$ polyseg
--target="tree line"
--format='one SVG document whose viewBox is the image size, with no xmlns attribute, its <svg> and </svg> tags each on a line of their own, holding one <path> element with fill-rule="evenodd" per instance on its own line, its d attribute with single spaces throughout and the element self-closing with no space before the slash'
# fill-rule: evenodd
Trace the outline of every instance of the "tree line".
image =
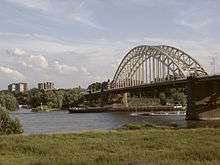
<svg viewBox="0 0 220 165">
<path fill-rule="evenodd" d="M 74 107 L 79 105 L 82 102 L 83 98 L 83 90 L 79 88 L 67 89 L 50 90 L 46 91 L 47 90 L 40 90 L 35 88 L 28 91 L 29 92 L 21 93 L 14 93 L 14 95 L 17 100 L 18 104 L 23 105 L 27 105 L 31 108 L 35 108 L 42 105 L 51 108 L 60 108 L 58 109 L 65 108 Z"/>
</svg>

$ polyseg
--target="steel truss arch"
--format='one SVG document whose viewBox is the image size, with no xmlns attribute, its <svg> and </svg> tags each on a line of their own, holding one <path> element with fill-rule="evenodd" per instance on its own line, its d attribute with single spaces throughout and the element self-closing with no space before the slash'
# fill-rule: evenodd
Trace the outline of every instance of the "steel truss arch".
<svg viewBox="0 0 220 165">
<path fill-rule="evenodd" d="M 123 88 L 123 87 L 139 85 L 145 83 L 151 83 L 159 81 L 166 81 L 172 79 L 181 79 L 185 78 L 190 75 L 201 76 L 205 76 L 208 74 L 201 65 L 193 58 L 184 52 L 177 48 L 169 46 L 163 45 L 155 46 L 141 45 L 134 48 L 128 52 L 121 62 L 114 76 L 113 80 L 111 84 L 111 88 Z"/>
</svg>

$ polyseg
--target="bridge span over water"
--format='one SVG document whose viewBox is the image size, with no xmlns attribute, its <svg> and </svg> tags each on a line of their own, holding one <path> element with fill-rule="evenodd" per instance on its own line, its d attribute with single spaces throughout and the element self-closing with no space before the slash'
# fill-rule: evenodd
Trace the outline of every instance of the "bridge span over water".
<svg viewBox="0 0 220 165">
<path fill-rule="evenodd" d="M 164 81 L 168 82 L 168 81 L 184 79 L 191 75 L 198 77 L 206 76 L 208 75 L 204 68 L 192 57 L 183 51 L 173 47 L 164 45 L 154 46 L 142 45 L 134 48 L 128 52 L 122 60 L 117 70 L 111 83 L 111 88 L 118 88 L 131 86 L 135 86 L 145 84 L 150 84 Z"/>
<path fill-rule="evenodd" d="M 106 97 L 113 94 L 125 94 L 131 92 L 140 92 L 148 90 L 170 88 L 187 88 L 187 119 L 199 119 L 203 112 L 209 112 L 205 117 L 210 116 L 210 113 L 212 110 L 211 116 L 220 117 L 220 76 L 209 76 L 205 70 L 199 62 L 191 56 L 179 49 L 171 46 L 164 45 L 154 46 L 142 45 L 134 48 L 127 53 L 119 65 L 111 82 L 103 87 L 102 91 L 97 92 L 86 95 L 86 97 L 93 98 L 102 97 Z"/>
</svg>

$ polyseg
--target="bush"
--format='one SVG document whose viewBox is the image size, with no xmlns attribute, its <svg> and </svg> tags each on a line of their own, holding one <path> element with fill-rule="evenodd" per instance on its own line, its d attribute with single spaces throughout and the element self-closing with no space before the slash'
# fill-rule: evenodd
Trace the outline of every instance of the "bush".
<svg viewBox="0 0 220 165">
<path fill-rule="evenodd" d="M 9 134 L 19 134 L 23 132 L 22 128 L 22 124 L 21 126 L 19 119 L 15 118 L 15 120 L 14 120 L 10 117 L 9 113 L 5 107 L 1 107 L 0 105 L 0 135 Z"/>
<path fill-rule="evenodd" d="M 17 101 L 15 97 L 11 94 L 10 93 L 0 92 L 0 106 L 4 107 L 8 110 L 11 111 L 15 111 L 17 107 Z"/>
</svg>

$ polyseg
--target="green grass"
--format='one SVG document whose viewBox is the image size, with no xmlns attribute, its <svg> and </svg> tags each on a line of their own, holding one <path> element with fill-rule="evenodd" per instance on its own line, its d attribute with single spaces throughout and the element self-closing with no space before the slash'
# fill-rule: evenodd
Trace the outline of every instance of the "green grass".
<svg viewBox="0 0 220 165">
<path fill-rule="evenodd" d="M 182 164 L 199 165 L 197 164 L 220 165 L 220 128 L 188 129 L 147 128 L 147 129 L 122 131 L 100 132 L 91 132 L 71 134 L 34 135 L 20 135 L 0 136 L 0 164 L 4 165 L 17 164 L 15 165 L 26 164 L 40 165 L 52 164 L 68 164 L 83 165 L 87 164 L 91 165 L 95 164 L 104 165 L 114 165 L 118 164 L 125 165 L 141 165 L 145 164 L 149 165 L 156 164 L 177 165 Z"/>
</svg>

